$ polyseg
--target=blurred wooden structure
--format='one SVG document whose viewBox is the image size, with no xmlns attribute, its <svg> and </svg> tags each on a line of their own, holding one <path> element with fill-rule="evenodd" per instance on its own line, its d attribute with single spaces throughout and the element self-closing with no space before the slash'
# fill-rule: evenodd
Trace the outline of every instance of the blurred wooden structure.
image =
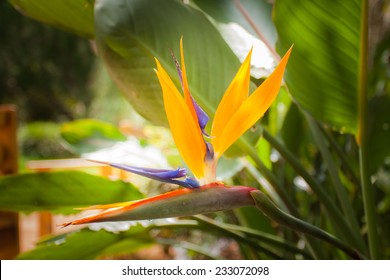
<svg viewBox="0 0 390 280">
<path fill-rule="evenodd" d="M 18 170 L 18 156 L 17 133 L 17 110 L 15 106 L 11 105 L 0 105 L 0 176 L 14 174 L 16 174 Z M 19 236 L 18 225 L 19 219 L 17 213 L 5 212 L 0 212 L 0 259 L 12 259 L 19 253 Z"/>
<path fill-rule="evenodd" d="M 28 215 L 9 212 L 4 212 L 0 211 L 0 259 L 13 259 L 20 253 L 34 248 L 37 242 L 44 236 L 54 233 L 62 233 L 70 229 L 61 229 L 56 225 L 77 217 L 68 217 L 54 216 L 48 212 L 33 213 Z M 18 120 L 16 107 L 12 105 L 0 105 L 0 176 L 15 174 L 18 172 L 18 157 L 17 128 Z M 29 161 L 26 167 L 33 172 L 48 172 L 56 170 L 80 170 L 115 179 L 126 179 L 128 175 L 126 172 L 105 165 L 99 164 L 83 159 L 58 159 L 56 160 L 45 160 Z"/>
</svg>

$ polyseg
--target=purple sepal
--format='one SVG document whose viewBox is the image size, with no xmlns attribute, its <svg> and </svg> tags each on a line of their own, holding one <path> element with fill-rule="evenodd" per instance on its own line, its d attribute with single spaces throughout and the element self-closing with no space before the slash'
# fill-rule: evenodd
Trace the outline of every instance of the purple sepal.
<svg viewBox="0 0 390 280">
<path fill-rule="evenodd" d="M 202 132 L 205 136 L 209 137 L 209 135 L 204 130 L 209 120 L 209 117 L 204 111 L 197 103 L 190 93 L 192 103 L 198 119 L 199 128 L 200 127 Z M 179 63 L 172 51 L 170 49 L 172 58 L 173 59 L 179 76 L 181 86 L 184 92 L 184 88 L 182 75 L 182 71 Z"/>
<path fill-rule="evenodd" d="M 175 180 L 175 179 L 183 177 L 187 175 L 187 170 L 184 168 L 179 168 L 175 170 L 158 169 L 138 167 L 135 167 L 123 164 L 119 164 L 111 163 L 110 166 L 117 168 L 136 174 L 155 180 L 163 182 L 168 183 L 179 185 L 186 188 L 195 188 L 199 187 L 199 182 L 194 179 L 190 177 L 187 177 L 183 180 Z"/>
</svg>

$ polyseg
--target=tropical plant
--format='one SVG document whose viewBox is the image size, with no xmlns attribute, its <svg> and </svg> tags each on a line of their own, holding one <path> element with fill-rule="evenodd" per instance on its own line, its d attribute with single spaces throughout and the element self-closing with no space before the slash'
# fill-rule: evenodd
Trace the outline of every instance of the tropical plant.
<svg viewBox="0 0 390 280">
<path fill-rule="evenodd" d="M 240 58 L 244 57 L 257 37 L 269 52 L 274 61 L 279 62 L 279 54 L 283 54 L 294 44 L 286 69 L 285 83 L 267 114 L 229 148 L 224 155 L 237 159 L 228 164 L 220 160 L 221 169 L 234 170 L 225 182 L 233 186 L 248 186 L 253 207 L 235 208 L 228 212 L 197 215 L 172 221 L 158 220 L 131 225 L 124 230 L 111 230 L 104 224 L 98 229 L 91 227 L 46 239 L 33 250 L 18 257 L 32 259 L 84 259 L 131 252 L 154 243 L 182 246 L 210 258 L 219 258 L 206 249 L 193 233 L 201 231 L 208 236 L 206 243 L 216 242 L 212 236 L 229 238 L 236 241 L 242 258 L 302 259 L 390 258 L 387 220 L 390 209 L 389 174 L 389 115 L 388 64 L 384 59 L 388 54 L 388 35 L 378 44 L 373 56 L 369 54 L 368 35 L 368 0 L 353 0 L 334 2 L 330 8 L 328 1 L 276 0 L 273 6 L 266 1 L 212 1 L 194 0 L 183 3 L 175 0 L 154 1 L 148 0 L 47 1 L 11 0 L 12 4 L 29 16 L 50 25 L 95 40 L 100 56 L 114 81 L 136 111 L 154 125 L 168 125 L 159 80 L 153 72 L 156 57 L 178 88 L 181 82 L 170 53 L 180 53 L 178 41 L 183 37 L 185 43 L 188 90 L 207 114 L 213 116 L 226 89 L 240 66 Z M 116 203 L 138 199 L 143 196 L 134 185 L 109 180 L 77 172 L 57 172 L 45 174 L 24 174 L 0 178 L 0 209 L 15 211 L 52 211 L 58 213 L 68 213 L 79 207 Z M 201 201 L 217 193 L 216 189 L 205 189 L 204 196 L 192 190 L 181 189 L 183 212 L 190 206 L 194 211 L 186 214 L 197 214 L 197 207 L 190 204 L 196 193 Z M 249 83 L 250 92 L 268 81 L 256 75 Z M 117 136 L 92 133 L 81 138 L 96 137 L 120 140 Z M 159 196 L 169 208 L 170 193 Z M 173 238 L 174 234 L 189 237 L 185 243 Z M 131 166 L 115 165 L 134 172 Z M 157 66 L 161 83 L 162 68 Z M 147 197 L 146 202 L 156 201 Z M 222 206 L 220 210 L 231 209 Z"/>
</svg>

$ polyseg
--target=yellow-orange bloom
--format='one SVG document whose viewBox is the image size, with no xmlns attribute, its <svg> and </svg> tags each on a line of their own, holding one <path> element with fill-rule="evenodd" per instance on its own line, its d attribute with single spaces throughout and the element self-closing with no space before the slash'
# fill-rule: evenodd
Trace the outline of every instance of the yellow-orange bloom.
<svg viewBox="0 0 390 280">
<path fill-rule="evenodd" d="M 291 47 L 287 52 L 273 72 L 252 94 L 248 96 L 250 79 L 250 63 L 252 51 L 251 49 L 225 93 L 216 111 L 211 130 L 211 144 L 206 144 L 202 134 L 202 129 L 199 125 L 199 116 L 189 90 L 184 59 L 183 44 L 181 39 L 180 45 L 181 61 L 181 74 L 179 69 L 179 74 L 181 79 L 184 97 L 180 93 L 166 72 L 157 59 L 157 75 L 163 92 L 164 104 L 166 113 L 172 134 L 177 147 L 185 162 L 197 178 L 200 179 L 210 172 L 204 169 L 209 168 L 215 169 L 215 165 L 218 159 L 242 134 L 256 123 L 264 114 L 276 97 L 279 91 L 285 68 L 291 52 Z M 208 153 L 212 153 L 212 163 L 207 159 Z"/>
<path fill-rule="evenodd" d="M 255 205 L 255 202 L 252 197 L 257 190 L 247 187 L 228 187 L 215 181 L 215 169 L 218 158 L 249 128 L 260 118 L 270 106 L 278 93 L 284 72 L 291 50 L 288 51 L 274 71 L 252 94 L 248 96 L 249 87 L 251 50 L 225 93 L 217 109 L 211 131 L 211 143 L 207 143 L 203 137 L 203 130 L 208 120 L 208 116 L 200 109 L 190 94 L 184 60 L 183 45 L 181 40 L 180 45 L 182 70 L 178 66 L 184 97 L 180 93 L 161 64 L 156 58 L 157 69 L 156 73 L 162 88 L 165 110 L 174 140 L 185 162 L 197 178 L 202 180 L 201 184 L 196 180 L 187 176 L 187 170 L 183 168 L 172 170 L 155 169 L 129 166 L 122 164 L 106 163 L 112 166 L 153 179 L 182 186 L 185 188 L 142 200 L 89 207 L 88 209 L 100 209 L 104 212 L 63 224 L 62 226 L 74 225 L 95 222 L 133 220 L 152 219 L 170 217 L 177 217 L 232 209 L 238 207 Z"/>
</svg>

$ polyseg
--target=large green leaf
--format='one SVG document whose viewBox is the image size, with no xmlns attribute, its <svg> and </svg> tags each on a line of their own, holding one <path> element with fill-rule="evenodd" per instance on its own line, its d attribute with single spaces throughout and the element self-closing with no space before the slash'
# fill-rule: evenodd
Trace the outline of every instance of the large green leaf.
<svg viewBox="0 0 390 280">
<path fill-rule="evenodd" d="M 89 152 L 95 151 L 99 149 L 105 148 L 112 145 L 116 142 L 126 140 L 126 137 L 121 133 L 119 129 L 112 124 L 96 120 L 90 119 L 82 119 L 66 123 L 61 126 L 61 135 L 66 142 L 71 145 L 72 149 L 79 153 L 79 154 Z"/>
<path fill-rule="evenodd" d="M 93 14 L 94 0 L 9 0 L 14 7 L 24 14 L 34 19 L 53 26 L 66 31 L 69 31 L 88 38 L 93 38 L 94 36 Z"/>
<path fill-rule="evenodd" d="M 160 86 L 153 70 L 156 65 L 153 57 L 157 57 L 179 87 L 179 78 L 170 53 L 170 48 L 178 57 L 179 53 L 179 39 L 183 36 L 187 70 L 190 89 L 193 96 L 208 113 L 214 112 L 224 92 L 239 66 L 239 61 L 224 41 L 219 33 L 202 12 L 189 6 L 173 0 L 165 0 L 157 2 L 149 0 L 121 0 L 117 1 L 101 0 L 96 2 L 95 11 L 95 25 L 97 42 L 99 51 L 109 69 L 111 75 L 132 105 L 141 115 L 157 124 L 167 124 L 162 101 L 162 95 Z"/>
<path fill-rule="evenodd" d="M 281 54 L 294 43 L 294 48 L 288 64 L 285 79 L 292 95 L 299 105 L 317 119 L 326 123 L 338 130 L 356 133 L 357 129 L 358 109 L 358 98 L 357 89 L 361 6 L 359 0 L 337 1 L 325 1 L 277 0 L 274 7 L 274 20 L 278 33 L 278 50 Z"/>
<path fill-rule="evenodd" d="M 30 251 L 23 253 L 18 256 L 18 259 L 25 259 L 38 260 L 49 259 L 76 260 L 93 259 L 102 256 L 110 256 L 114 255 L 134 252 L 143 247 L 153 244 L 154 242 L 149 236 L 145 228 L 139 225 L 132 227 L 127 231 L 117 233 L 109 232 L 104 230 L 94 231 L 86 229 L 56 237 L 48 241 L 40 243 L 36 248 Z"/>
<path fill-rule="evenodd" d="M 218 105 L 222 96 L 239 67 L 240 63 L 214 26 L 202 12 L 197 9 L 174 0 L 164 0 L 157 2 L 150 0 L 121 0 L 115 1 L 101 0 L 96 2 L 95 9 L 95 22 L 96 38 L 99 51 L 113 79 L 138 113 L 147 119 L 158 125 L 167 125 L 162 98 L 162 92 L 156 76 L 153 70 L 156 66 L 154 57 L 158 58 L 180 89 L 180 83 L 176 68 L 171 56 L 170 49 L 178 56 L 180 37 L 184 38 L 184 51 L 186 55 L 186 65 L 189 84 L 192 95 L 206 112 L 212 116 Z M 241 139 L 254 145 L 260 136 L 260 129 L 247 131 Z M 229 153 L 231 155 L 237 155 L 237 147 L 233 146 Z M 251 84 L 252 89 L 256 86 Z"/>
<path fill-rule="evenodd" d="M 98 204 L 104 204 L 139 199 L 143 197 L 139 191 L 131 184 L 120 181 L 114 181 L 82 172 L 72 171 L 64 171 L 62 172 L 25 174 L 19 175 L 5 176 L 0 178 L 0 209 L 10 211 L 23 211 L 27 212 L 38 211 L 52 211 L 56 213 L 71 213 L 75 212 L 74 208 Z"/>
</svg>

